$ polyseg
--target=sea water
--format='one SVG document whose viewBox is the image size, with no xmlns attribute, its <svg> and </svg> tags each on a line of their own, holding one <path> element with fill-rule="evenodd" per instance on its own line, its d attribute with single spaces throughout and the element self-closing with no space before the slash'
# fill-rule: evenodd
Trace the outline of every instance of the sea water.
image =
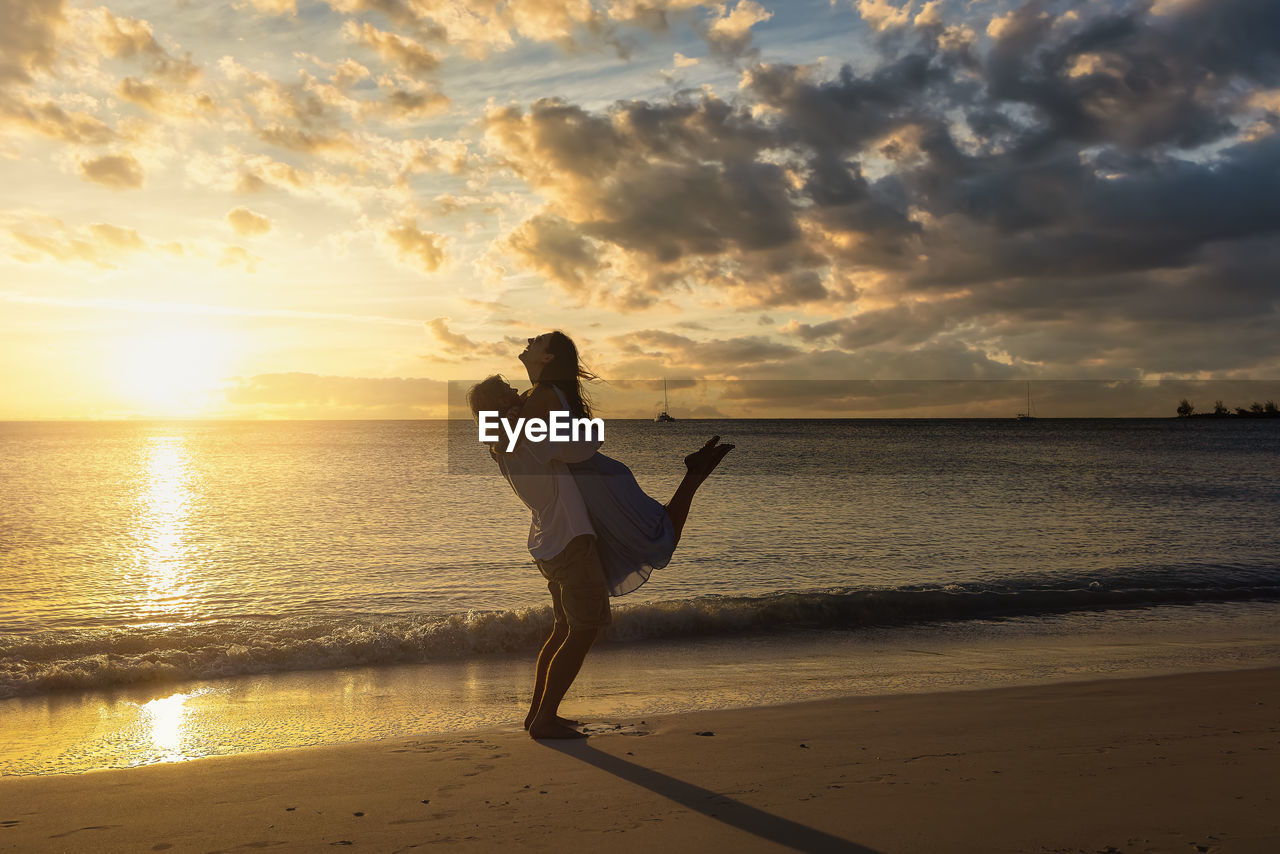
<svg viewBox="0 0 1280 854">
<path fill-rule="evenodd" d="M 699 492 L 676 559 L 637 592 L 614 600 L 615 623 L 593 653 L 569 703 L 598 716 L 778 702 L 833 694 L 913 691 L 1280 662 L 1280 421 L 1154 419 L 1150 420 L 956 420 L 608 422 L 605 452 L 629 464 L 647 492 L 664 501 L 680 481 L 683 457 L 714 433 L 739 446 Z M 0 773 L 71 771 L 259 749 L 518 722 L 532 657 L 551 623 L 545 587 L 524 546 L 529 516 L 478 445 L 460 441 L 466 422 L 0 423 Z"/>
</svg>

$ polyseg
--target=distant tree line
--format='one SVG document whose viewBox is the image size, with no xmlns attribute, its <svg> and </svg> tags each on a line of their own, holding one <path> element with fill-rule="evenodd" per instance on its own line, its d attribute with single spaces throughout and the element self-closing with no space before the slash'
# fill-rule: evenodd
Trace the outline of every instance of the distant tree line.
<svg viewBox="0 0 1280 854">
<path fill-rule="evenodd" d="M 1264 403 L 1255 402 L 1249 407 L 1236 407 L 1234 411 L 1226 406 L 1222 400 L 1216 400 L 1212 412 L 1197 412 L 1195 406 L 1187 399 L 1183 397 L 1177 408 L 1177 416 L 1182 417 L 1280 417 L 1280 410 L 1275 401 L 1269 400 Z"/>
</svg>

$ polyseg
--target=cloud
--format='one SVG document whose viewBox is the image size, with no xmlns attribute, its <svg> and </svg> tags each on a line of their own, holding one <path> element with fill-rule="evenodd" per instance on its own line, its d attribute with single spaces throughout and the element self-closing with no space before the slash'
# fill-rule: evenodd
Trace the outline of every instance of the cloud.
<svg viewBox="0 0 1280 854">
<path fill-rule="evenodd" d="M 706 30 L 705 38 L 713 56 L 727 60 L 731 60 L 753 53 L 751 49 L 751 28 L 757 24 L 770 20 L 774 15 L 758 3 L 748 0 L 740 0 L 731 10 L 726 6 L 722 15 L 712 20 Z M 675 67 L 681 67 L 678 59 Z"/>
<path fill-rule="evenodd" d="M 628 56 L 638 35 L 668 31 L 673 23 L 683 21 L 706 34 L 706 26 L 693 12 L 704 8 L 716 16 L 713 20 L 724 20 L 722 42 L 728 44 L 734 34 L 743 34 L 752 24 L 770 15 L 751 0 L 746 0 L 730 11 L 722 0 L 643 0 L 611 0 L 605 2 L 550 0 L 511 0 L 507 2 L 433 3 L 408 0 L 327 0 L 329 6 L 343 14 L 364 16 L 375 12 L 394 24 L 394 32 L 419 43 L 457 46 L 471 59 L 483 59 L 493 52 L 512 49 L 521 39 L 555 44 L 566 50 L 577 51 L 610 47 L 622 57 Z"/>
<path fill-rule="evenodd" d="M 854 0 L 854 5 L 861 17 L 876 31 L 882 31 L 905 26 L 911 21 L 911 16 L 915 6 L 914 0 L 908 0 L 904 3 L 894 2 L 894 0 Z"/>
<path fill-rule="evenodd" d="M 296 0 L 249 0 L 250 4 L 259 12 L 270 15 L 296 17 L 297 13 Z"/>
<path fill-rule="evenodd" d="M 623 377 L 650 377 L 660 375 L 668 371 L 705 376 L 720 377 L 752 371 L 766 364 L 791 361 L 804 353 L 800 347 L 775 341 L 763 336 L 750 336 L 721 339 L 698 340 L 671 332 L 649 329 L 612 337 L 608 341 L 617 355 L 609 364 L 609 375 Z"/>
<path fill-rule="evenodd" d="M 433 71 L 440 65 L 440 57 L 412 39 L 380 30 L 367 23 L 348 22 L 344 25 L 343 32 L 344 36 L 353 41 L 374 51 L 385 61 L 392 63 L 410 75 L 423 75 Z"/>
<path fill-rule="evenodd" d="M 942 0 L 929 0 L 923 4 L 913 21 L 913 26 L 922 28 L 924 27 L 939 26 L 943 24 L 942 8 Z"/>
<path fill-rule="evenodd" d="M 91 233 L 104 245 L 117 250 L 130 251 L 143 251 L 146 247 L 136 230 L 119 227 L 108 224 L 93 224 L 89 226 Z"/>
<path fill-rule="evenodd" d="M 20 261 L 33 264 L 45 257 L 60 263 L 81 262 L 105 269 L 113 268 L 128 255 L 147 251 L 148 245 L 136 230 L 105 223 L 92 224 L 85 227 L 72 227 L 59 220 L 39 217 L 22 217 L 21 225 L 13 224 L 6 230 L 18 247 L 11 254 Z"/>
<path fill-rule="evenodd" d="M 437 114 L 447 110 L 450 103 L 450 99 L 432 87 L 407 80 L 384 77 L 378 80 L 379 90 L 386 93 L 382 100 L 374 104 L 367 104 L 366 115 L 378 114 L 390 120 L 412 121 L 425 116 Z"/>
<path fill-rule="evenodd" d="M 238 235 L 244 237 L 250 237 L 265 234 L 271 230 L 272 222 L 268 217 L 255 213 L 243 207 L 237 207 L 227 213 L 226 218 L 233 231 Z"/>
<path fill-rule="evenodd" d="M 623 101 L 599 112 L 559 100 L 491 109 L 484 122 L 489 153 L 541 195 L 545 206 L 511 230 L 498 245 L 516 263 L 575 295 L 629 311 L 688 294 L 741 306 L 805 306 L 834 320 L 791 322 L 783 333 L 827 354 L 810 369 L 869 354 L 947 354 L 980 374 L 1014 369 L 1061 376 L 1105 370 L 1127 375 L 1201 369 L 1266 371 L 1277 364 L 1277 346 L 1260 329 L 1276 322 L 1280 259 L 1266 247 L 1280 238 L 1280 137 L 1259 124 L 1280 81 L 1280 45 L 1254 35 L 1280 26 L 1280 7 L 1258 0 L 1187 4 L 1153 17 L 1141 2 L 1050 16 L 1044 3 L 1023 3 L 990 27 L 994 40 L 980 49 L 966 18 L 958 24 L 940 4 L 864 4 L 863 13 L 886 23 L 879 61 L 824 78 L 808 67 L 757 64 L 745 72 L 736 104 L 675 94 L 665 101 Z M 915 357 L 915 369 L 943 363 Z M 658 357 L 632 354 L 643 365 Z"/>
<path fill-rule="evenodd" d="M 131 77 L 125 77 L 120 83 L 116 93 L 123 99 L 136 104 L 156 113 L 174 117 L 191 118 L 202 116 L 212 116 L 217 109 L 212 97 L 206 93 L 191 95 L 184 91 L 184 87 L 166 88 L 165 86 Z"/>
<path fill-rule="evenodd" d="M 326 83 L 303 71 L 296 83 L 286 84 L 242 66 L 229 56 L 218 62 L 219 70 L 233 83 L 246 86 L 245 99 L 254 112 L 249 123 L 259 138 L 273 145 L 299 153 L 341 158 L 357 156 L 357 146 L 351 130 L 345 126 L 346 119 L 360 110 L 360 103 L 351 99 L 339 88 Z"/>
<path fill-rule="evenodd" d="M 446 348 L 446 356 L 435 355 L 431 357 L 434 361 L 455 362 L 464 359 L 483 357 L 499 357 L 512 355 L 511 343 L 507 342 L 477 342 L 465 335 L 452 331 L 448 325 L 449 317 L 437 317 L 426 323 L 426 328 L 436 340 Z"/>
<path fill-rule="evenodd" d="M 100 119 L 83 112 L 69 112 L 51 100 L 41 102 L 31 101 L 18 94 L 0 91 L 0 127 L 7 130 L 19 130 L 74 144 L 87 145 L 100 145 L 110 143 L 117 138 L 116 132 Z"/>
<path fill-rule="evenodd" d="M 141 164 L 131 155 L 123 154 L 121 155 L 106 155 L 81 162 L 81 174 L 86 179 L 114 189 L 136 189 L 142 187 L 144 176 Z"/>
<path fill-rule="evenodd" d="M 568 290 L 637 307 L 712 279 L 733 290 L 754 269 L 765 269 L 779 302 L 790 292 L 797 300 L 825 293 L 805 281 L 810 263 L 822 261 L 803 247 L 787 168 L 763 156 L 777 138 L 747 114 L 710 95 L 696 101 L 681 98 L 666 104 L 623 102 L 603 114 L 549 98 L 535 102 L 527 113 L 510 107 L 490 110 L 484 122 L 488 150 L 550 201 L 546 208 L 515 230 L 503 243 L 523 264 L 542 271 Z"/>
<path fill-rule="evenodd" d="M 223 392 L 229 406 L 246 409 L 249 414 L 291 418 L 404 418 L 445 417 L 447 385 L 444 381 L 421 378 L 384 378 L 350 377 L 294 372 L 263 374 L 235 379 Z"/>
<path fill-rule="evenodd" d="M 570 223 L 562 218 L 547 214 L 540 214 L 520 224 L 506 239 L 505 248 L 526 267 L 539 273 L 572 292 L 589 292 L 597 275 L 605 265 L 598 256 L 596 246 Z"/>
<path fill-rule="evenodd" d="M 65 0 L 23 0 L 7 7 L 0 30 L 0 86 L 30 83 L 38 72 L 51 70 L 56 58 L 59 35 L 65 24 Z"/>
<path fill-rule="evenodd" d="M 258 264 L 263 260 L 240 246 L 231 245 L 224 248 L 218 264 L 219 268 L 238 268 L 247 273 L 256 273 Z"/>
<path fill-rule="evenodd" d="M 149 71 L 174 83 L 183 84 L 189 83 L 200 74 L 200 69 L 191 60 L 190 55 L 175 57 L 157 42 L 151 24 L 144 20 L 117 16 L 104 7 L 90 13 L 92 24 L 92 36 L 99 49 L 108 57 L 126 59 L 141 58 Z"/>
<path fill-rule="evenodd" d="M 929 341 L 956 325 L 958 312 L 946 301 L 912 304 L 902 303 L 884 308 L 867 310 L 853 317 L 845 317 L 819 324 L 791 323 L 784 330 L 807 342 L 832 341 L 842 350 L 853 351 L 890 344 L 907 349 Z"/>
<path fill-rule="evenodd" d="M 347 88 L 362 80 L 371 76 L 369 69 L 352 59 L 348 58 L 342 61 L 332 75 L 331 81 L 340 88 Z"/>
<path fill-rule="evenodd" d="M 406 0 L 326 0 L 329 6 L 340 13 L 351 14 L 375 12 L 384 16 L 404 32 L 418 40 L 430 42 L 461 41 L 468 35 L 474 36 L 489 27 L 485 19 L 486 11 L 490 16 L 496 12 L 495 4 L 466 4 L 456 8 L 435 7 Z M 447 17 L 451 19 L 454 27 L 447 29 L 436 17 Z"/>
<path fill-rule="evenodd" d="M 405 0 L 334 0 L 332 10 L 303 8 L 299 27 L 350 16 L 306 55 L 223 59 L 197 87 L 195 61 L 167 37 L 165 19 L 139 20 L 103 10 L 65 12 L 60 3 L 32 2 L 28 18 L 0 33 L 0 118 L 11 157 L 28 158 L 34 136 L 74 146 L 51 161 L 111 188 L 153 187 L 176 171 L 206 193 L 258 193 L 228 225 L 246 247 L 257 217 L 300 201 L 334 206 L 316 222 L 346 218 L 345 234 L 373 233 L 378 249 L 419 271 L 439 272 L 456 258 L 505 268 L 523 296 L 541 279 L 566 302 L 619 313 L 693 311 L 706 323 L 683 340 L 637 336 L 616 365 L 652 369 L 672 358 L 712 371 L 718 359 L 741 358 L 746 371 L 949 371 L 976 378 L 1021 371 L 1040 376 L 1164 374 L 1184 370 L 1262 373 L 1280 368 L 1275 335 L 1280 234 L 1280 44 L 1280 5 L 1262 0 L 967 3 L 936 0 L 852 0 L 831 13 L 864 17 L 849 64 L 773 62 L 794 49 L 787 26 L 761 26 L 777 5 L 743 2 L 440 3 Z M 487 69 L 451 114 L 426 122 L 451 104 L 441 90 L 455 61 L 523 43 L 510 62 L 552 55 L 529 40 L 626 52 L 650 34 L 689 27 L 708 40 L 707 56 L 739 65 L 738 83 L 685 91 L 648 75 L 644 98 L 621 76 L 574 82 L 575 97 L 508 102 L 502 90 L 474 125 L 460 111 L 490 94 Z M 111 265 L 132 252 L 126 235 L 15 224 L 4 230 L 6 248 L 28 260 Z M 240 246 L 188 251 L 245 270 L 262 263 Z M 485 346 L 441 322 L 431 333 L 483 358 Z M 549 65 L 519 72 L 523 86 L 559 86 Z M 655 66 L 680 44 L 636 53 Z M 777 54 L 752 52 L 767 37 L 779 39 Z M 63 44 L 63 16 L 73 19 L 73 40 Z M 262 27 L 293 26 L 245 12 Z M 449 222 L 420 229 L 428 213 Z M 506 317 L 530 303 L 507 300 Z"/>
<path fill-rule="evenodd" d="M 430 273 L 436 272 L 444 262 L 446 257 L 445 253 L 444 238 L 438 234 L 420 231 L 417 227 L 416 221 L 406 221 L 387 231 L 386 236 L 395 248 L 397 257 L 425 272 Z"/>
</svg>

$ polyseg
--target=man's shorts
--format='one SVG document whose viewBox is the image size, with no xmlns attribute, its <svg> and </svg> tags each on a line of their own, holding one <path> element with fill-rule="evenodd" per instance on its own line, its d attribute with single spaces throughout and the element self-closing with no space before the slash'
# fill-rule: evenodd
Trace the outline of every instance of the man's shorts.
<svg viewBox="0 0 1280 854">
<path fill-rule="evenodd" d="M 611 624 L 611 613 L 604 571 L 597 549 L 595 535 L 586 534 L 573 538 L 563 551 L 549 559 L 535 559 L 536 564 L 547 581 L 552 598 L 556 623 L 576 628 L 598 628 Z"/>
</svg>

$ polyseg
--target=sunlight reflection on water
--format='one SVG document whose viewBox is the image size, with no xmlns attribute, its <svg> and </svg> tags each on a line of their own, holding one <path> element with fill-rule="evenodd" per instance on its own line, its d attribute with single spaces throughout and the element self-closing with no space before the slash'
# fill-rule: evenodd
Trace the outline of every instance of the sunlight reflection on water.
<svg viewBox="0 0 1280 854">
<path fill-rule="evenodd" d="M 189 693 L 177 693 L 167 697 L 152 700 L 141 705 L 140 709 L 145 723 L 149 728 L 151 742 L 156 752 L 151 762 L 174 762 L 187 760 L 203 754 L 189 752 L 184 749 L 189 741 L 189 719 L 188 701 L 205 692 L 201 690 Z"/>
<path fill-rule="evenodd" d="M 139 497 L 136 516 L 137 538 L 141 544 L 134 561 L 146 587 L 143 601 L 139 603 L 139 615 L 154 619 L 179 615 L 190 608 L 189 554 L 191 550 L 189 531 L 191 512 L 195 497 L 193 486 L 192 455 L 182 434 L 151 436 L 146 448 L 146 487 Z"/>
</svg>

